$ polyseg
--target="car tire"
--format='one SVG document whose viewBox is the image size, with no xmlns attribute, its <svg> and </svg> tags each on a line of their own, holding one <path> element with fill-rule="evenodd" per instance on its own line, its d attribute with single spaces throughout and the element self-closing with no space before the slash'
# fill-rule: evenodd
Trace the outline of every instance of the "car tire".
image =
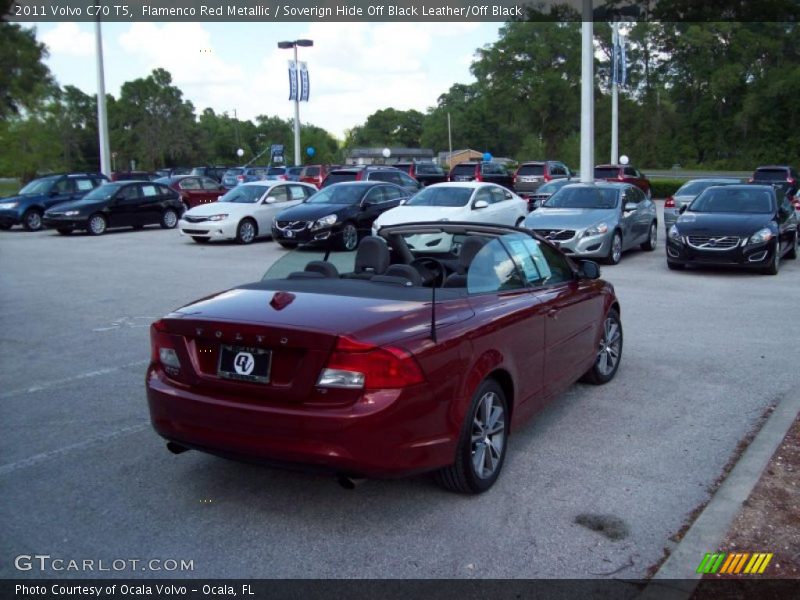
<svg viewBox="0 0 800 600">
<path fill-rule="evenodd" d="M 190 206 L 188 202 L 184 201 L 183 202 L 183 214 L 190 210 L 191 207 Z"/>
<path fill-rule="evenodd" d="M 33 208 L 25 212 L 22 218 L 22 225 L 26 231 L 38 231 L 43 228 L 42 217 L 42 213 L 39 209 Z"/>
<path fill-rule="evenodd" d="M 613 235 L 609 250 L 604 260 L 605 263 L 611 265 L 615 265 L 620 262 L 622 253 L 622 237 L 619 231 L 615 231 Z"/>
<path fill-rule="evenodd" d="M 281 240 L 279 240 L 278 243 L 282 248 L 290 250 L 294 249 L 298 246 L 298 242 L 289 242 Z"/>
<path fill-rule="evenodd" d="M 800 242 L 799 238 L 800 234 L 796 230 L 795 232 L 792 246 L 786 255 L 785 258 L 792 260 L 797 259 L 798 253 L 798 245 Z"/>
<path fill-rule="evenodd" d="M 210 240 L 211 239 L 206 237 L 192 236 L 193 241 L 194 241 L 199 244 L 204 244 L 209 242 Z"/>
<path fill-rule="evenodd" d="M 776 275 L 779 273 L 780 263 L 780 241 L 776 238 L 775 246 L 773 250 L 774 253 L 769 265 L 763 269 L 763 273 L 767 275 Z"/>
<path fill-rule="evenodd" d="M 461 429 L 454 463 L 437 471 L 435 475 L 439 485 L 448 490 L 466 494 L 479 494 L 489 489 L 496 481 L 502 468 L 506 452 L 508 435 L 509 415 L 505 395 L 499 383 L 493 379 L 485 379 L 475 392 Z M 482 470 L 487 467 L 488 460 L 488 471 L 478 474 L 476 461 Z M 487 428 L 486 421 L 493 423 Z"/>
<path fill-rule="evenodd" d="M 101 214 L 97 213 L 90 216 L 87 223 L 87 230 L 91 236 L 92 235 L 97 236 L 105 233 L 107 229 L 107 219 Z"/>
<path fill-rule="evenodd" d="M 621 362 L 623 345 L 623 331 L 618 311 L 612 308 L 605 317 L 603 324 L 603 329 L 595 362 L 591 368 L 582 377 L 581 381 L 595 385 L 601 385 L 607 383 L 613 379 Z"/>
<path fill-rule="evenodd" d="M 173 209 L 169 208 L 169 209 L 164 210 L 161 216 L 160 226 L 164 229 L 173 229 L 177 226 L 179 218 L 178 213 Z"/>
<path fill-rule="evenodd" d="M 667 260 L 667 265 L 670 270 L 676 270 L 676 271 L 685 269 L 685 265 L 682 263 Z"/>
<path fill-rule="evenodd" d="M 58 227 L 57 232 L 62 235 L 69 235 L 73 232 L 73 228 L 59 228 Z"/>
<path fill-rule="evenodd" d="M 350 222 L 346 222 L 341 229 L 339 240 L 337 242 L 338 249 L 345 251 L 351 251 L 356 249 L 358 245 L 358 231 L 353 223 Z"/>
<path fill-rule="evenodd" d="M 237 227 L 236 236 L 235 241 L 240 244 L 250 244 L 256 239 L 258 232 L 257 224 L 251 218 L 246 218 L 241 220 Z"/>
<path fill-rule="evenodd" d="M 647 241 L 641 244 L 642 250 L 647 251 L 652 251 L 656 249 L 657 241 L 657 224 L 654 220 L 650 226 L 650 228 Z"/>
</svg>

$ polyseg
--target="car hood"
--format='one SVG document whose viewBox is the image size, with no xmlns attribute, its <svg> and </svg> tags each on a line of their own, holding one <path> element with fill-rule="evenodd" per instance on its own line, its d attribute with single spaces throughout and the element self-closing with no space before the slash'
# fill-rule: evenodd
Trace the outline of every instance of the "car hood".
<svg viewBox="0 0 800 600">
<path fill-rule="evenodd" d="M 81 199 L 58 203 L 45 212 L 54 212 L 61 213 L 70 210 L 88 211 L 100 207 L 102 207 L 108 202 L 104 200 L 99 200 L 85 201 Z"/>
<path fill-rule="evenodd" d="M 277 215 L 276 219 L 283 221 L 308 221 L 318 219 L 327 215 L 334 214 L 339 214 L 351 208 L 351 205 L 335 204 L 313 204 L 305 203 L 283 210 Z"/>
<path fill-rule="evenodd" d="M 331 337 L 345 335 L 379 344 L 389 343 L 427 331 L 431 322 L 430 302 L 351 296 L 337 296 L 319 293 L 295 291 L 290 292 L 291 302 L 279 308 L 274 308 L 270 303 L 278 292 L 267 285 L 254 283 L 214 295 L 186 306 L 168 315 L 167 319 L 186 320 L 187 324 L 202 321 L 250 324 L 312 332 Z M 474 314 L 466 297 L 445 302 L 437 302 L 436 315 L 437 327 L 443 327 L 471 318 Z M 392 322 L 397 325 L 387 327 Z"/>
<path fill-rule="evenodd" d="M 18 202 L 22 203 L 27 202 L 34 202 L 40 200 L 42 200 L 46 197 L 42 194 L 15 194 L 8 196 L 4 197 L 0 197 L 0 203 L 14 202 Z"/>
<path fill-rule="evenodd" d="M 730 235 L 747 236 L 768 225 L 772 220 L 772 215 L 768 214 L 713 213 L 697 213 L 688 211 L 679 217 L 676 224 L 681 235 Z"/>
<path fill-rule="evenodd" d="M 429 222 L 443 220 L 463 220 L 467 217 L 469 212 L 466 207 L 409 206 L 400 206 L 389 210 L 380 215 L 376 221 L 377 224 L 382 226 L 402 223 L 421 222 Z"/>
<path fill-rule="evenodd" d="M 184 215 L 204 217 L 220 214 L 239 215 L 252 213 L 257 204 L 253 203 L 249 203 L 219 202 L 215 201 L 213 202 L 199 205 L 187 211 Z"/>
<path fill-rule="evenodd" d="M 583 229 L 604 221 L 610 225 L 617 222 L 619 214 L 618 209 L 577 209 L 540 207 L 536 211 L 529 214 L 524 221 L 524 227 L 531 229 Z"/>
</svg>

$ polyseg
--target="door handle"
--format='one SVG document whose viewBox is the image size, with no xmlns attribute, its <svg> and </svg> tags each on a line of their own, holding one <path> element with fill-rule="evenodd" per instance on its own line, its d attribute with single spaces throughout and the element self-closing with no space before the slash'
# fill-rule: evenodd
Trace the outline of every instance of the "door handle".
<svg viewBox="0 0 800 600">
<path fill-rule="evenodd" d="M 554 319 L 557 318 L 557 317 L 559 313 L 559 309 L 551 309 L 547 311 L 547 316 Z"/>
</svg>

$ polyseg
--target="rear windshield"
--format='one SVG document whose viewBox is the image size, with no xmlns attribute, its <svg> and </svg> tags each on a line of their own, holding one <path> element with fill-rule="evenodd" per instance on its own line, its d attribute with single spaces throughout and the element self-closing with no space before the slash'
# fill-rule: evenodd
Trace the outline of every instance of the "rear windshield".
<svg viewBox="0 0 800 600">
<path fill-rule="evenodd" d="M 595 168 L 594 173 L 594 179 L 605 179 L 614 178 L 618 177 L 619 173 L 619 168 Z"/>
<path fill-rule="evenodd" d="M 406 206 L 426 206 L 449 207 L 461 207 L 466 206 L 474 190 L 471 188 L 444 186 L 439 187 L 426 187 L 406 202 Z"/>
<path fill-rule="evenodd" d="M 305 176 L 310 177 L 314 177 L 319 176 L 320 172 L 320 167 L 307 167 L 305 172 Z"/>
<path fill-rule="evenodd" d="M 571 182 L 567 179 L 557 179 L 559 180 L 552 181 L 543 185 L 538 189 L 538 193 L 543 194 L 547 193 L 552 194 L 563 187 Z"/>
<path fill-rule="evenodd" d="M 268 171 L 267 175 L 282 175 L 286 173 L 286 168 L 284 167 L 271 167 Z"/>
<path fill-rule="evenodd" d="M 781 168 L 775 168 L 765 169 L 760 168 L 755 170 L 754 180 L 767 181 L 786 181 L 788 174 L 787 169 Z"/>
<path fill-rule="evenodd" d="M 336 183 L 354 181 L 356 180 L 356 172 L 352 171 L 334 171 L 329 174 L 326 178 L 324 183 L 326 187 L 329 185 Z"/>
<path fill-rule="evenodd" d="M 605 209 L 611 209 L 617 207 L 618 190 L 613 188 L 569 187 L 563 188 L 551 196 L 543 205 L 549 208 Z"/>
<path fill-rule="evenodd" d="M 234 177 L 242 173 L 245 170 L 242 168 L 233 168 L 227 170 L 224 175 L 226 177 Z"/>
<path fill-rule="evenodd" d="M 457 165 L 453 168 L 452 173 L 453 175 L 464 176 L 473 176 L 475 173 L 475 165 L 460 164 L 462 165 Z"/>
<path fill-rule="evenodd" d="M 720 185 L 728 185 L 735 182 L 727 182 L 719 181 L 721 182 L 707 181 L 695 181 L 693 182 L 688 182 L 682 186 L 675 192 L 674 196 L 696 196 L 709 187 Z"/>
<path fill-rule="evenodd" d="M 544 175 L 544 165 L 523 165 L 518 168 L 517 175 L 526 176 L 540 176 Z"/>
<path fill-rule="evenodd" d="M 442 170 L 438 166 L 430 164 L 418 164 L 416 167 L 416 174 L 441 174 Z"/>
<path fill-rule="evenodd" d="M 715 213 L 750 213 L 754 214 L 769 213 L 773 211 L 773 206 L 771 194 L 767 190 L 735 188 L 709 188 L 694 200 L 689 208 L 692 212 Z"/>
</svg>

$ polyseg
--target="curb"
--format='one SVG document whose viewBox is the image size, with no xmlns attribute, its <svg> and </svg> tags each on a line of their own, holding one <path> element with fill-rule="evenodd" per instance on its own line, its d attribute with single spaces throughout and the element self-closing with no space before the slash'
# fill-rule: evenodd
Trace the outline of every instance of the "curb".
<svg viewBox="0 0 800 600">
<path fill-rule="evenodd" d="M 722 542 L 728 532 L 732 522 L 758 482 L 764 470 L 800 412 L 800 393 L 791 389 L 780 402 L 712 498 L 641 594 L 638 600 L 660 599 L 686 599 L 692 594 L 703 574 L 694 571 L 704 555 Z"/>
</svg>

